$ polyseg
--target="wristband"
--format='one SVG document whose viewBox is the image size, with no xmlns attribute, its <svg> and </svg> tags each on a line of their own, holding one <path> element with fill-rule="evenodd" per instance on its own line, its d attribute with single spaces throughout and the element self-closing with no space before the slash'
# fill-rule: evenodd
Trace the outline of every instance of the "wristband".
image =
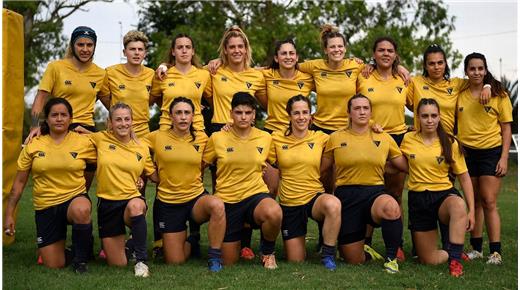
<svg viewBox="0 0 520 290">
<path fill-rule="evenodd" d="M 490 84 L 486 84 L 482 87 L 484 88 L 488 88 L 491 89 L 491 85 Z"/>
</svg>

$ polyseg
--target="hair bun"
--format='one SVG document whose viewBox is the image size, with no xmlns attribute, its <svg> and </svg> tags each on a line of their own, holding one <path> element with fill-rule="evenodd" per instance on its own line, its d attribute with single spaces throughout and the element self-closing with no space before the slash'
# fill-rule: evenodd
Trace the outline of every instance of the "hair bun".
<svg viewBox="0 0 520 290">
<path fill-rule="evenodd" d="M 339 28 L 338 27 L 331 24 L 324 24 L 321 29 L 322 33 L 332 33 L 339 32 Z"/>
</svg>

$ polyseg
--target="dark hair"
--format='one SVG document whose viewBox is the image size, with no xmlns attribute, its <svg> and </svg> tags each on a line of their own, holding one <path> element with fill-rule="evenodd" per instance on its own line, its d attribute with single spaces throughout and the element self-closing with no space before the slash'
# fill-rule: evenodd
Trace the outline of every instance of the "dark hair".
<svg viewBox="0 0 520 290">
<path fill-rule="evenodd" d="M 447 133 L 444 129 L 440 120 L 437 127 L 437 133 L 441 147 L 441 155 L 444 156 L 446 163 L 450 164 L 454 162 L 452 151 L 452 144 L 456 139 L 455 137 Z M 435 99 L 429 98 L 422 98 L 419 102 L 417 107 L 416 116 L 420 119 L 420 111 L 422 107 L 427 105 L 431 105 L 435 106 L 440 114 L 440 107 L 438 103 Z M 459 151 L 464 155 L 464 151 L 459 141 Z M 419 128 L 419 132 L 423 129 Z"/>
<path fill-rule="evenodd" d="M 175 48 L 176 40 L 180 38 L 188 38 L 191 42 L 192 48 L 195 52 L 195 44 L 192 38 L 188 35 L 184 33 L 178 33 L 172 40 L 170 48 L 167 53 L 166 60 L 168 67 L 174 66 L 176 64 L 176 60 L 174 55 L 172 55 L 172 50 L 176 49 Z M 191 62 L 192 65 L 198 68 L 201 68 L 200 60 L 196 54 L 195 53 L 192 57 Z"/>
<path fill-rule="evenodd" d="M 362 98 L 368 100 L 370 108 L 370 110 L 372 109 L 372 105 L 370 99 L 366 96 L 360 93 L 358 93 L 354 95 L 348 100 L 347 106 L 347 110 L 349 117 L 348 116 L 349 121 L 348 124 L 350 128 L 352 121 L 351 123 L 350 113 L 352 105 L 353 100 Z"/>
<path fill-rule="evenodd" d="M 440 46 L 436 44 L 431 44 L 433 45 L 428 46 L 424 53 L 423 58 L 423 76 L 428 77 L 429 77 L 426 67 L 427 67 L 427 57 L 429 54 L 436 53 L 441 53 L 443 56 L 445 64 L 445 70 L 443 76 L 445 80 L 449 80 L 450 78 L 450 71 L 449 66 L 447 62 L 446 55 L 444 51 Z"/>
<path fill-rule="evenodd" d="M 374 42 L 373 47 L 373 53 L 375 53 L 377 48 L 378 44 L 384 41 L 391 43 L 394 48 L 396 54 L 396 58 L 392 64 L 392 74 L 395 78 L 398 73 L 398 67 L 400 63 L 400 58 L 397 52 L 398 50 L 398 46 L 395 40 L 392 38 L 388 36 L 378 37 Z M 376 67 L 377 67 L 377 63 L 375 62 Z"/>
<path fill-rule="evenodd" d="M 345 36 L 344 35 L 340 33 L 338 28 L 330 24 L 326 24 L 321 27 L 320 37 L 321 43 L 323 49 L 326 49 L 328 44 L 328 40 L 332 38 L 336 38 L 338 37 L 342 39 L 345 46 L 347 45 Z"/>
<path fill-rule="evenodd" d="M 172 114 L 172 110 L 175 105 L 179 103 L 187 103 L 191 107 L 193 115 L 195 112 L 195 107 L 191 99 L 185 97 L 179 96 L 174 99 L 170 105 L 169 109 L 169 113 Z M 196 137 L 195 136 L 195 130 L 193 126 L 193 122 L 192 122 L 189 129 L 191 137 L 192 137 L 191 141 L 194 141 Z"/>
<path fill-rule="evenodd" d="M 231 108 L 233 109 L 238 106 L 241 105 L 245 105 L 250 107 L 255 110 L 256 110 L 256 106 L 257 104 L 255 99 L 250 93 L 246 92 L 238 92 L 233 95 L 233 97 L 231 103 Z"/>
<path fill-rule="evenodd" d="M 311 102 L 309 98 L 300 94 L 295 96 L 294 96 L 289 99 L 286 105 L 286 111 L 290 118 L 293 104 L 299 101 L 303 101 L 307 103 L 309 110 L 311 109 Z M 289 120 L 289 124 L 288 128 L 283 135 L 288 136 L 292 134 L 292 124 L 290 119 Z"/>
<path fill-rule="evenodd" d="M 62 104 L 65 106 L 69 114 L 71 121 L 73 117 L 73 111 L 72 107 L 68 101 L 66 99 L 56 97 L 58 98 L 52 98 L 48 100 L 44 107 L 44 116 L 45 120 L 40 124 L 40 129 L 41 135 L 46 135 L 50 133 L 50 129 L 48 124 L 47 122 L 47 118 L 48 118 L 52 108 L 57 105 Z M 69 125 L 69 130 L 70 128 L 70 123 Z"/>
<path fill-rule="evenodd" d="M 282 45 L 285 44 L 291 44 L 295 49 L 297 52 L 296 45 L 293 39 L 289 38 L 288 39 L 276 41 L 275 44 L 274 54 L 273 54 L 270 66 L 269 67 L 269 68 L 274 69 L 279 69 L 280 67 L 279 63 L 275 61 L 275 58 L 280 50 Z M 297 62 L 295 67 L 298 68 L 298 65 Z"/>
<path fill-rule="evenodd" d="M 494 78 L 494 77 L 488 69 L 487 61 L 484 55 L 479 53 L 473 52 L 465 57 L 464 62 L 464 70 L 466 73 L 469 65 L 469 61 L 473 59 L 479 59 L 483 61 L 485 70 L 486 70 L 486 75 L 484 76 L 483 83 L 486 84 L 490 84 L 491 86 L 492 97 L 499 96 L 506 96 L 504 87 L 503 86 L 501 82 Z"/>
</svg>

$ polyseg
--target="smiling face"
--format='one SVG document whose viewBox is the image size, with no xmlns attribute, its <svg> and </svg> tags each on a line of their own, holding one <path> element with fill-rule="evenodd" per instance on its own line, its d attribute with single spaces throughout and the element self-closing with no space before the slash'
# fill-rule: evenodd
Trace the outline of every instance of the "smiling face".
<svg viewBox="0 0 520 290">
<path fill-rule="evenodd" d="M 68 131 L 69 126 L 71 121 L 71 117 L 67 108 L 64 104 L 57 104 L 52 106 L 48 115 L 46 121 L 49 127 L 49 131 L 53 133 L 60 134 Z"/>
<path fill-rule="evenodd" d="M 332 37 L 327 40 L 327 46 L 325 49 L 325 53 L 327 56 L 329 61 L 332 62 L 340 62 L 344 59 L 346 51 L 345 43 L 344 43 L 342 38 L 340 37 Z"/>
<path fill-rule="evenodd" d="M 465 72 L 468 77 L 470 84 L 475 85 L 479 85 L 483 84 L 484 80 L 484 78 L 487 74 L 487 70 L 486 70 L 484 62 L 482 59 L 474 58 L 469 60 L 467 67 Z"/>
<path fill-rule="evenodd" d="M 311 119 L 311 111 L 306 101 L 296 101 L 291 105 L 290 119 L 293 132 L 303 132 L 308 130 Z"/>
<path fill-rule="evenodd" d="M 123 51 L 128 63 L 134 65 L 140 65 L 143 61 L 146 55 L 146 49 L 145 44 L 141 41 L 132 41 L 127 44 L 125 49 Z"/>
<path fill-rule="evenodd" d="M 184 133 L 189 132 L 190 127 L 192 123 L 193 117 L 193 111 L 191 106 L 187 103 L 183 102 L 179 102 L 173 106 L 170 115 L 172 122 L 172 128 L 178 133 Z"/>
<path fill-rule="evenodd" d="M 246 55 L 247 49 L 244 40 L 242 37 L 230 37 L 225 47 L 225 51 L 224 52 L 230 64 L 238 65 L 246 63 L 245 62 Z"/>
<path fill-rule="evenodd" d="M 351 121 L 353 125 L 361 126 L 368 125 L 371 117 L 371 106 L 369 100 L 363 97 L 361 98 L 356 98 L 352 100 L 350 105 L 349 112 L 350 121 Z"/>
<path fill-rule="evenodd" d="M 438 81 L 443 79 L 446 68 L 446 62 L 444 56 L 441 52 L 435 52 L 427 55 L 426 60 L 426 70 L 430 79 L 434 81 Z"/>
<path fill-rule="evenodd" d="M 125 139 L 130 137 L 132 124 L 132 120 L 131 111 L 128 109 L 123 108 L 119 108 L 114 110 L 110 119 L 111 127 L 115 135 L 119 138 Z"/>
<path fill-rule="evenodd" d="M 237 126 L 237 128 L 241 129 L 245 129 L 250 128 L 255 118 L 255 109 L 247 105 L 239 105 L 237 106 L 231 110 L 231 117 L 233 120 L 233 126 Z"/>
<path fill-rule="evenodd" d="M 81 37 L 76 40 L 74 44 L 74 48 L 75 54 L 79 61 L 85 63 L 85 62 L 89 62 L 92 58 L 94 53 L 95 45 L 94 41 L 92 39 L 85 37 Z"/>
<path fill-rule="evenodd" d="M 391 68 L 393 64 L 396 59 L 397 55 L 395 48 L 391 42 L 384 40 L 377 44 L 376 48 L 373 54 L 373 56 L 376 62 L 378 68 L 381 68 L 386 69 Z"/>
<path fill-rule="evenodd" d="M 432 104 L 428 104 L 421 106 L 418 111 L 419 112 L 420 124 L 420 131 L 426 133 L 432 133 L 436 132 L 438 125 L 440 121 L 440 116 L 438 107 Z"/>
<path fill-rule="evenodd" d="M 175 58 L 176 63 L 182 64 L 186 65 L 191 63 L 192 59 L 195 54 L 195 50 L 194 50 L 192 42 L 189 38 L 185 37 L 180 37 L 175 40 L 175 45 L 171 52 L 172 54 Z"/>
<path fill-rule="evenodd" d="M 274 58 L 275 62 L 277 62 L 282 69 L 290 70 L 294 69 L 296 65 L 298 62 L 298 56 L 295 47 L 290 43 L 285 43 L 281 45 Z"/>
</svg>

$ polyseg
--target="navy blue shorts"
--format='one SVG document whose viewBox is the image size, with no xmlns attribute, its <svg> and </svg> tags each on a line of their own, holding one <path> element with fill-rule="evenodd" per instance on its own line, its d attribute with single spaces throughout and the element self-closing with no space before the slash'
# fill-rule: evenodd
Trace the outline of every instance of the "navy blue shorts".
<svg viewBox="0 0 520 290">
<path fill-rule="evenodd" d="M 486 149 L 473 149 L 468 147 L 464 147 L 465 153 L 465 159 L 469 174 L 471 177 L 488 176 L 495 176 L 496 167 L 500 159 L 502 151 L 502 146 Z"/>
<path fill-rule="evenodd" d="M 250 224 L 252 228 L 259 228 L 259 225 L 256 224 L 254 218 L 254 210 L 263 199 L 268 198 L 272 198 L 266 193 L 260 193 L 249 197 L 237 203 L 224 203 L 225 207 L 226 217 L 226 231 L 225 235 L 224 242 L 235 242 L 241 240 L 242 228 L 244 227 L 244 223 Z"/>
<path fill-rule="evenodd" d="M 161 233 L 173 233 L 185 231 L 187 228 L 187 221 L 191 221 L 195 222 L 192 216 L 192 210 L 195 204 L 199 198 L 207 194 L 207 192 L 203 192 L 203 193 L 189 201 L 184 203 L 178 203 L 176 204 L 163 202 L 158 199 L 155 200 L 154 209 L 157 215 L 157 223 L 154 227 Z"/>
<path fill-rule="evenodd" d="M 419 192 L 413 191 L 408 191 L 409 224 L 408 228 L 412 231 L 429 231 L 437 229 L 437 224 L 439 220 L 438 212 L 440 207 L 446 198 L 452 195 L 461 196 L 459 192 L 454 188 L 442 191 L 428 191 L 428 190 Z"/>
<path fill-rule="evenodd" d="M 124 213 L 128 203 L 132 199 L 124 200 L 109 200 L 101 198 L 98 198 L 98 222 L 99 238 L 104 238 L 117 236 L 126 234 L 126 227 L 124 219 Z M 133 198 L 139 198 L 146 202 L 142 196 Z"/>
<path fill-rule="evenodd" d="M 283 214 L 281 229 L 282 236 L 283 240 L 287 240 L 292 239 L 298 237 L 305 236 L 307 232 L 307 228 L 308 218 L 312 218 L 312 209 L 317 199 L 321 195 L 318 193 L 315 197 L 310 200 L 307 204 L 296 206 L 285 206 L 281 205 L 281 207 Z"/>
</svg>

